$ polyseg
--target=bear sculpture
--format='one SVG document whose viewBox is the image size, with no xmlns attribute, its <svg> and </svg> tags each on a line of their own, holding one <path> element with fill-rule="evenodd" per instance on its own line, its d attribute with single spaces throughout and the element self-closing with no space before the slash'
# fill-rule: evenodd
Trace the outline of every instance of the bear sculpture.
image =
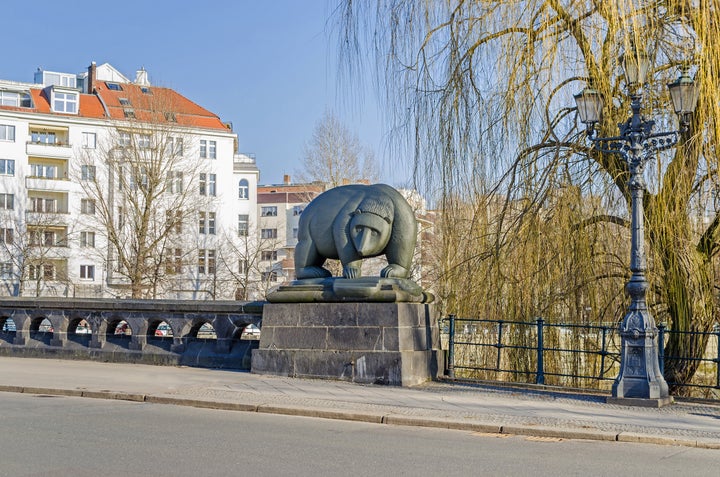
<svg viewBox="0 0 720 477">
<path fill-rule="evenodd" d="M 365 185 L 355 184 L 336 187 L 326 191 L 318 196 L 305 208 L 300 217 L 298 232 L 298 243 L 295 249 L 295 267 L 297 279 L 321 278 L 332 276 L 330 272 L 322 266 L 327 259 L 340 259 L 344 278 L 354 279 L 361 277 L 361 260 L 385 254 L 388 264 L 381 272 L 381 277 L 392 278 L 408 278 L 417 237 L 417 223 L 412 209 L 403 196 L 395 189 L 385 184 Z"/>
</svg>

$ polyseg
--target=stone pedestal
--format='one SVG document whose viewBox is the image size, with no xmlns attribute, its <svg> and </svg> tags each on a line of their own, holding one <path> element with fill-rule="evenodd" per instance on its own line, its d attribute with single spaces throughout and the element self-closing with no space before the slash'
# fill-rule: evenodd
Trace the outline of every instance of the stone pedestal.
<svg viewBox="0 0 720 477">
<path fill-rule="evenodd" d="M 441 361 L 437 321 L 432 305 L 417 303 L 347 303 L 271 303 L 264 306 L 259 349 L 253 350 L 251 372 L 261 374 L 332 379 L 356 382 L 409 386 L 436 378 Z"/>
</svg>

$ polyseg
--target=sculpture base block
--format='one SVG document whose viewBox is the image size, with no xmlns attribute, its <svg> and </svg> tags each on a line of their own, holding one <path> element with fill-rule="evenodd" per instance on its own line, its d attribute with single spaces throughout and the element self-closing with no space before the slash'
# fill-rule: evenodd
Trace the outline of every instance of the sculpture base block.
<svg viewBox="0 0 720 477">
<path fill-rule="evenodd" d="M 253 351 L 251 372 L 261 374 L 342 380 L 360 383 L 408 386 L 436 379 L 442 358 L 439 343 L 437 320 L 431 305 L 414 303 L 271 303 L 264 306 L 260 347 Z"/>
<path fill-rule="evenodd" d="M 353 279 L 348 279 L 337 277 L 327 277 L 329 278 L 307 279 L 297 280 L 282 286 L 267 295 L 267 300 L 272 303 L 300 303 L 359 302 L 374 302 L 397 303 L 401 302 L 420 303 L 431 303 L 435 297 L 430 293 L 425 291 L 411 280 L 398 278 L 364 277 Z"/>
<path fill-rule="evenodd" d="M 613 397 L 608 397 L 605 401 L 609 404 L 625 405 L 628 406 L 645 407 L 660 408 L 674 403 L 673 397 L 653 398 L 635 398 Z"/>
</svg>

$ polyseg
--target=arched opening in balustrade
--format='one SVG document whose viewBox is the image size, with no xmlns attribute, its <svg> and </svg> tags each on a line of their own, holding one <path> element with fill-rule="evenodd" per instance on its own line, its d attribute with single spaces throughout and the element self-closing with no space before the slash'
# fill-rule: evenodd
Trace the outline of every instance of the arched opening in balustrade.
<svg viewBox="0 0 720 477">
<path fill-rule="evenodd" d="M 49 345 L 53 336 L 54 328 L 51 322 L 45 316 L 40 316 L 32 319 L 30 325 L 30 339 L 40 341 L 45 344 Z"/>
<path fill-rule="evenodd" d="M 164 321 L 154 321 L 149 324 L 148 331 L 148 337 L 165 338 L 172 338 L 174 335 L 172 328 L 169 323 L 163 320 Z"/>
<path fill-rule="evenodd" d="M 129 346 L 133 332 L 131 327 L 127 321 L 121 318 L 115 318 L 108 321 L 106 336 L 106 342 L 125 348 L 129 348 Z"/>
<path fill-rule="evenodd" d="M 90 344 L 92 330 L 89 322 L 83 318 L 77 317 L 70 320 L 67 331 L 67 336 L 68 340 L 87 346 Z"/>
<path fill-rule="evenodd" d="M 194 324 L 191 329 L 189 335 L 190 337 L 205 340 L 216 340 L 217 336 L 215 330 L 212 325 L 208 322 L 202 322 Z"/>
<path fill-rule="evenodd" d="M 167 321 L 161 320 L 153 320 L 149 322 L 147 337 L 147 344 L 162 349 L 170 352 L 173 342 L 174 333 L 171 326 Z"/>
<path fill-rule="evenodd" d="M 238 329 L 235 333 L 233 337 L 234 340 L 259 340 L 261 332 L 260 328 L 253 324 L 249 324 L 244 327 Z"/>
<path fill-rule="evenodd" d="M 13 343 L 16 332 L 16 325 L 13 319 L 9 317 L 0 317 L 0 339 L 1 339 L 9 343 Z"/>
</svg>

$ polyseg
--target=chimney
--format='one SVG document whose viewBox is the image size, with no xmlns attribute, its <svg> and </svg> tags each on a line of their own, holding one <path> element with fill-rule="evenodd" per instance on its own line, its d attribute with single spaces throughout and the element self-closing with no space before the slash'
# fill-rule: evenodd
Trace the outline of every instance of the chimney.
<svg viewBox="0 0 720 477">
<path fill-rule="evenodd" d="M 141 67 L 141 69 L 136 71 L 136 76 L 135 81 L 134 83 L 141 86 L 150 86 L 150 84 L 148 78 L 147 71 L 143 68 L 145 67 Z"/>
<path fill-rule="evenodd" d="M 88 68 L 87 91 L 88 94 L 93 94 L 94 84 L 96 80 L 96 63 L 94 60 Z"/>
<path fill-rule="evenodd" d="M 291 184 L 291 177 L 289 174 L 285 174 L 283 177 L 283 183 L 287 185 Z"/>
</svg>

